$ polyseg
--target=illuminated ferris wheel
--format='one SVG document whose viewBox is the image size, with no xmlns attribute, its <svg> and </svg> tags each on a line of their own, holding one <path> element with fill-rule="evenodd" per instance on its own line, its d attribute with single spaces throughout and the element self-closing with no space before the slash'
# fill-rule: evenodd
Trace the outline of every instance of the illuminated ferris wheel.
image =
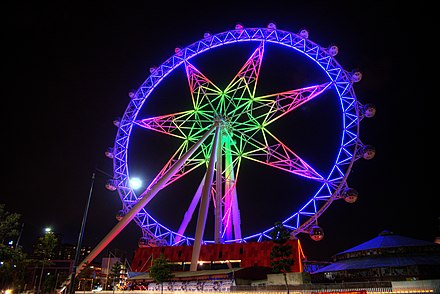
<svg viewBox="0 0 440 294">
<path fill-rule="evenodd" d="M 293 237 L 301 233 L 308 233 L 316 242 L 324 237 L 323 229 L 318 224 L 318 219 L 335 200 L 342 199 L 350 203 L 356 201 L 358 194 L 346 183 L 353 164 L 359 158 L 372 159 L 376 153 L 373 147 L 362 143 L 359 137 L 360 122 L 363 118 L 375 116 L 375 107 L 371 104 L 360 104 L 352 86 L 362 78 L 361 72 L 344 70 L 335 58 L 338 52 L 337 46 L 322 47 L 308 39 L 308 30 L 302 30 L 297 34 L 279 29 L 272 23 L 264 28 L 246 28 L 239 24 L 234 29 L 216 34 L 206 33 L 202 39 L 184 48 L 176 48 L 174 54 L 159 66 L 150 68 L 150 74 L 138 89 L 129 93 L 130 101 L 122 117 L 114 122 L 118 129 L 114 145 L 106 154 L 113 159 L 114 177 L 107 187 L 117 191 L 123 206 L 119 220 L 129 215 L 142 230 L 141 245 L 187 245 L 260 241 L 269 240 L 274 221 L 254 233 L 243 226 L 253 226 L 252 218 L 261 218 L 261 214 L 250 211 L 252 201 L 264 206 L 271 202 L 278 202 L 282 209 L 288 209 L 278 215 Z M 318 134 L 309 122 L 289 122 L 289 117 L 309 118 L 312 111 L 321 103 L 326 104 L 327 113 L 336 113 L 327 124 L 323 115 L 315 116 L 315 120 L 331 126 L 333 132 L 328 143 L 322 137 L 310 147 L 297 147 L 305 137 L 304 133 Z M 154 172 L 143 191 L 137 192 L 129 185 L 131 177 L 137 176 L 144 169 Z M 252 181 L 251 175 L 260 169 L 275 174 L 277 179 Z M 277 201 L 270 187 L 284 187 L 292 197 Z M 172 215 L 173 221 L 166 223 L 159 210 L 166 207 L 167 213 Z M 320 157 L 327 148 L 330 154 L 322 164 Z M 265 192 L 259 193 L 250 187 L 259 185 Z M 299 126 L 302 133 L 296 137 L 294 128 Z"/>
</svg>

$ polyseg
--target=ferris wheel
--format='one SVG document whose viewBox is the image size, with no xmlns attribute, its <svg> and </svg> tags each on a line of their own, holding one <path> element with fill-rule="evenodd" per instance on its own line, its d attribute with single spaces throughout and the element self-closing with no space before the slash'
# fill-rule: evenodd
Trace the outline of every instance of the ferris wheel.
<svg viewBox="0 0 440 294">
<path fill-rule="evenodd" d="M 308 39 L 308 31 L 303 29 L 298 34 L 278 29 L 272 22 L 267 27 L 247 28 L 238 23 L 234 29 L 215 34 L 205 33 L 202 39 L 184 48 L 175 48 L 174 54 L 159 66 L 151 67 L 149 75 L 139 88 L 129 93 L 130 101 L 122 117 L 114 121 L 118 129 L 114 144 L 106 153 L 113 161 L 113 178 L 106 187 L 118 192 L 122 205 L 119 220 L 129 215 L 143 231 L 140 245 L 184 245 L 262 241 L 271 239 L 270 233 L 274 228 L 274 221 L 257 231 L 248 230 L 253 224 L 252 218 L 261 219 L 261 213 L 249 211 L 256 201 L 261 207 L 275 201 L 284 211 L 278 215 L 294 237 L 301 233 L 309 234 L 316 241 L 323 239 L 324 233 L 317 220 L 335 200 L 343 199 L 349 203 L 355 202 L 358 196 L 357 191 L 348 185 L 347 180 L 354 162 L 360 158 L 371 159 L 375 154 L 374 147 L 362 143 L 359 137 L 360 123 L 364 118 L 374 116 L 376 110 L 374 104 L 362 104 L 357 100 L 353 86 L 363 75 L 357 71 L 345 71 L 335 58 L 338 53 L 338 46 L 322 47 Z M 312 116 L 317 124 L 322 120 L 333 129 L 328 143 L 320 139 L 310 147 L 300 146 L 307 132 L 320 136 L 316 124 L 310 132 L 311 123 L 289 122 L 289 117 L 308 118 L 320 102 L 326 104 L 326 113 L 337 113 L 329 119 L 320 115 Z M 150 180 L 140 193 L 130 186 L 131 178 L 141 173 L 143 169 L 148 169 Z M 281 200 L 275 198 L 285 187 L 293 197 Z M 260 170 L 265 173 L 262 180 L 248 176 Z M 276 178 L 266 182 L 264 178 L 269 173 L 276 174 Z M 327 158 L 320 162 L 324 149 L 329 149 Z M 172 214 L 173 221 L 165 221 L 162 216 Z M 294 137 L 295 127 L 300 129 L 300 135 Z M 255 185 L 263 192 L 255 191 Z"/>
</svg>

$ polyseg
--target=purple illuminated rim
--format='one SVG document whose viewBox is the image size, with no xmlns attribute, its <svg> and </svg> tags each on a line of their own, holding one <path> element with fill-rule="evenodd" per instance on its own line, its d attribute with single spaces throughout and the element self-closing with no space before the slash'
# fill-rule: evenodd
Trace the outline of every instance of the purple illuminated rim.
<svg viewBox="0 0 440 294">
<path fill-rule="evenodd" d="M 330 173 L 322 176 L 322 184 L 313 196 L 297 211 L 283 221 L 284 225 L 292 230 L 292 236 L 309 231 L 311 227 L 334 200 L 339 199 L 341 192 L 346 186 L 346 181 L 354 161 L 358 159 L 356 155 L 359 142 L 359 125 L 361 118 L 359 107 L 352 85 L 353 85 L 351 74 L 343 69 L 333 56 L 329 54 L 328 48 L 324 48 L 297 34 L 272 28 L 241 28 L 207 36 L 202 39 L 180 50 L 155 69 L 151 73 L 138 89 L 128 105 L 120 122 L 113 149 L 114 178 L 117 182 L 119 195 L 125 210 L 129 210 L 137 201 L 138 197 L 128 184 L 129 172 L 127 157 L 132 129 L 136 124 L 138 114 L 144 102 L 161 82 L 174 70 L 182 67 L 194 57 L 221 46 L 232 45 L 238 42 L 254 42 L 257 46 L 263 43 L 268 43 L 286 47 L 302 54 L 317 64 L 325 72 L 331 89 L 339 98 L 342 117 L 342 135 L 340 141 L 340 148 Z M 192 236 L 179 235 L 176 239 L 178 233 L 162 225 L 150 215 L 145 207 L 135 216 L 135 221 L 147 238 L 159 240 L 165 245 L 191 245 L 194 240 Z M 238 242 L 265 241 L 270 239 L 269 233 L 273 230 L 273 225 L 262 232 L 237 239 L 224 240 L 225 243 Z M 212 240 L 204 240 L 203 243 L 212 243 Z M 179 242 L 175 242 L 177 238 Z"/>
</svg>

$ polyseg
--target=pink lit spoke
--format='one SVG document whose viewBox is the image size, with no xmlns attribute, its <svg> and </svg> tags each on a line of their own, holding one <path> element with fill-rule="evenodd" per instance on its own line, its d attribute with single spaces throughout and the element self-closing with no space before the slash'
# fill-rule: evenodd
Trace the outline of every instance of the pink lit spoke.
<svg viewBox="0 0 440 294">
<path fill-rule="evenodd" d="M 212 115 L 206 115 L 204 116 L 197 113 L 193 110 L 187 111 L 138 120 L 134 123 L 141 127 L 158 132 L 173 136 L 185 140 L 189 139 L 195 141 L 201 137 L 203 131 L 205 131 L 208 124 L 212 122 Z"/>
<path fill-rule="evenodd" d="M 223 229 L 221 235 L 224 239 L 225 236 L 229 241 L 232 237 L 232 230 L 235 230 L 234 234 L 236 238 L 241 238 L 241 231 L 238 224 L 239 222 L 239 212 L 237 200 L 237 194 L 236 190 L 237 180 L 239 172 L 241 160 L 241 157 L 237 157 L 232 162 L 230 159 L 226 158 L 224 170 L 222 172 L 221 180 L 223 188 L 225 186 L 223 196 L 222 194 L 221 204 L 223 211 L 223 215 L 222 219 Z M 212 187 L 212 194 L 213 200 L 217 192 L 215 187 L 217 182 L 215 181 Z"/>
<path fill-rule="evenodd" d="M 218 109 L 222 103 L 220 100 L 222 91 L 216 86 L 196 68 L 187 61 L 185 64 L 186 73 L 190 90 L 193 103 L 194 111 L 197 112 L 209 110 L 209 105 L 211 110 L 220 111 L 220 109 Z M 217 103 L 217 106 L 214 105 Z"/>
<path fill-rule="evenodd" d="M 258 120 L 262 121 L 261 125 L 265 127 L 281 117 L 292 111 L 300 106 L 317 97 L 327 89 L 332 83 L 325 83 L 325 84 L 298 89 L 264 96 L 256 97 L 253 102 L 253 108 L 249 111 L 256 112 L 253 116 Z"/>
<path fill-rule="evenodd" d="M 192 156 L 188 158 L 178 170 L 164 185 L 164 187 L 168 186 L 168 185 L 194 170 L 205 163 L 206 161 L 204 157 L 204 152 L 206 152 L 208 148 L 206 145 L 202 144 L 200 149 L 195 152 Z M 173 155 L 170 160 L 166 163 L 162 169 L 151 183 L 147 189 L 148 189 L 152 186 L 166 174 L 173 166 L 189 149 L 188 141 L 184 141 L 182 144 Z"/>
<path fill-rule="evenodd" d="M 245 133 L 239 133 L 241 143 L 239 148 L 246 146 L 246 151 L 237 150 L 241 155 L 244 158 L 257 162 L 307 178 L 321 181 L 323 180 L 322 176 L 278 139 L 266 130 L 260 132 L 263 134 L 263 143 L 257 140 Z"/>
<path fill-rule="evenodd" d="M 225 106 L 225 110 L 229 116 L 236 116 L 242 109 L 248 105 L 248 101 L 251 101 L 253 97 L 254 97 L 263 58 L 264 48 L 264 43 L 262 42 L 247 61 L 234 78 L 226 88 L 224 92 L 227 96 L 232 98 L 229 104 Z"/>
</svg>

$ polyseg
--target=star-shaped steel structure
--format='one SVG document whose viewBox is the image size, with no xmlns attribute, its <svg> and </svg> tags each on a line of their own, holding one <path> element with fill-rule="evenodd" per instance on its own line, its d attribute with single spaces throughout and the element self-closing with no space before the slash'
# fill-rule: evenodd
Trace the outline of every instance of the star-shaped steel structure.
<svg viewBox="0 0 440 294">
<path fill-rule="evenodd" d="M 196 266 L 201 244 L 213 242 L 220 243 L 258 241 L 270 238 L 271 227 L 260 233 L 248 236 L 242 236 L 237 188 L 241 161 L 248 160 L 318 183 L 318 190 L 301 208 L 283 221 L 284 226 L 291 230 L 292 237 L 303 232 L 321 232 L 316 225 L 318 218 L 333 201 L 341 198 L 355 200 L 355 195 L 343 196 L 348 189 L 346 181 L 354 161 L 360 158 L 372 158 L 374 151 L 359 140 L 359 124 L 362 119 L 374 115 L 375 108 L 357 102 L 352 85 L 361 79 L 360 72 L 346 72 L 333 57 L 339 52 L 336 46 L 322 47 L 308 40 L 308 32 L 304 30 L 297 34 L 277 29 L 273 23 L 265 28 L 248 28 L 238 25 L 232 30 L 213 35 L 206 33 L 202 39 L 182 49 L 176 48 L 175 54 L 158 67 L 151 68 L 149 76 L 135 93 L 130 94 L 131 100 L 121 119 L 116 121 L 118 130 L 111 156 L 114 168 L 113 184 L 121 199 L 125 215 L 80 265 L 78 270 L 93 258 L 133 219 L 142 228 L 143 238 L 149 245 L 179 245 L 184 243 L 194 246 L 191 267 Z M 277 130 L 272 128 L 274 122 L 295 111 L 299 107 L 320 96 L 330 89 L 339 97 L 342 117 L 340 147 L 332 168 L 326 173 L 315 169 L 289 146 L 276 137 Z M 266 44 L 274 44 L 289 48 L 302 54 L 317 64 L 328 78 L 328 82 L 281 92 L 257 95 L 258 82 Z M 138 196 L 129 185 L 128 151 L 132 132 L 135 126 L 181 139 L 180 145 L 148 187 Z M 205 168 L 205 173 L 177 231 L 168 229 L 151 216 L 146 208 L 149 202 L 164 188 L 198 168 Z M 219 87 L 190 62 L 195 57 L 214 48 L 244 42 L 257 43 L 256 48 L 235 76 L 226 87 Z M 189 109 L 147 118 L 139 118 L 138 114 L 144 103 L 162 81 L 174 70 L 184 67 L 192 99 L 192 105 Z M 214 241 L 203 238 L 210 199 L 214 205 L 215 217 Z M 184 235 L 189 222 L 199 206 L 195 237 Z"/>
<path fill-rule="evenodd" d="M 275 121 L 290 113 L 300 106 L 317 97 L 332 85 L 329 83 L 260 96 L 255 95 L 264 54 L 264 43 L 262 42 L 224 90 L 220 88 L 189 62 L 185 62 L 186 74 L 192 99 L 192 108 L 185 111 L 136 120 L 138 126 L 179 138 L 183 141 L 178 150 L 165 166 L 150 186 L 154 185 L 175 163 L 178 159 L 214 125 L 221 130 L 221 146 L 217 149 L 220 159 L 215 166 L 215 173 L 221 175 L 219 184 L 213 181 L 212 195 L 215 201 L 217 190 L 225 192 L 216 203 L 222 206 L 217 211 L 221 220 L 221 228 L 218 232 L 217 240 L 234 238 L 232 234 L 233 224 L 240 224 L 236 188 L 237 178 L 240 168 L 240 162 L 244 159 L 250 160 L 318 181 L 324 181 L 323 177 L 279 139 L 269 130 L 269 126 Z M 201 165 L 208 166 L 209 156 L 212 152 L 214 144 L 210 143 L 202 143 L 201 148 L 188 159 L 166 184 L 168 185 Z M 236 238 L 241 238 L 241 231 L 239 227 L 235 229 Z M 178 236 L 184 233 L 185 226 L 178 231 Z M 200 200 L 200 195 L 196 194 L 195 198 Z M 188 224 L 189 219 L 183 222 Z M 190 209 L 192 214 L 195 209 Z"/>
</svg>

